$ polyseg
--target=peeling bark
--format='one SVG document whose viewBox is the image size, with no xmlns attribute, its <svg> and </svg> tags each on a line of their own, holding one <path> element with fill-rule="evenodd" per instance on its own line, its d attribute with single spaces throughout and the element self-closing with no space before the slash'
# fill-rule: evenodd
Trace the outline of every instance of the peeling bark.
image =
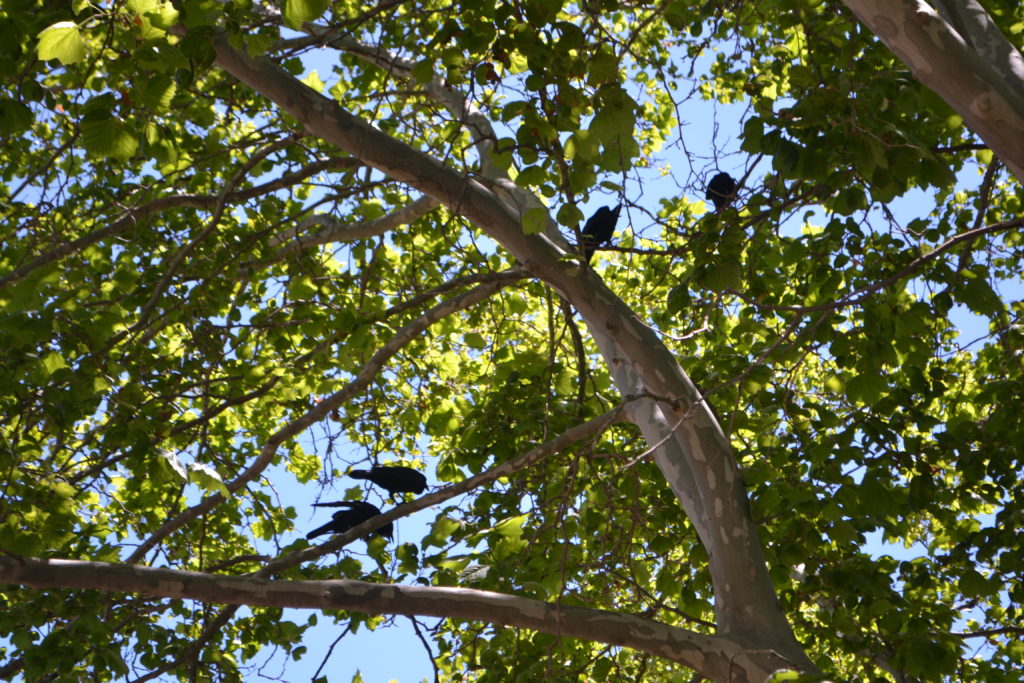
<svg viewBox="0 0 1024 683">
<path fill-rule="evenodd" d="M 374 614 L 420 615 L 499 624 L 633 648 L 686 665 L 710 679 L 735 683 L 762 681 L 778 670 L 790 668 L 791 664 L 773 652 L 746 651 L 727 638 L 703 634 L 635 616 L 582 607 L 563 605 L 475 589 L 378 584 L 352 580 L 320 581 L 279 581 L 109 563 L 51 559 L 45 560 L 0 556 L 0 583 L 13 583 L 39 588 L 72 588 L 127 592 L 172 599 L 190 599 L 208 603 L 331 610 L 346 610 Z"/>
<path fill-rule="evenodd" d="M 411 223 L 437 206 L 437 202 L 430 197 L 422 196 L 403 207 L 376 219 L 347 224 L 339 221 L 332 216 L 325 214 L 319 214 L 302 221 L 270 241 L 270 246 L 281 246 L 272 259 L 277 260 L 293 253 L 318 245 L 364 239 L 382 235 L 399 226 Z M 311 234 L 306 234 L 307 229 L 319 225 L 321 229 Z"/>
<path fill-rule="evenodd" d="M 1024 183 L 1024 77 L 1024 64 L 1019 51 L 1006 40 L 987 16 L 979 18 L 978 11 L 984 12 L 974 3 L 969 7 L 957 7 L 955 3 L 946 3 L 947 16 L 954 19 L 955 25 L 948 22 L 923 0 L 843 0 L 857 17 L 900 59 L 909 67 L 915 78 L 941 96 L 964 120 L 967 126 L 977 134 L 1007 166 L 1020 182 Z"/>
</svg>

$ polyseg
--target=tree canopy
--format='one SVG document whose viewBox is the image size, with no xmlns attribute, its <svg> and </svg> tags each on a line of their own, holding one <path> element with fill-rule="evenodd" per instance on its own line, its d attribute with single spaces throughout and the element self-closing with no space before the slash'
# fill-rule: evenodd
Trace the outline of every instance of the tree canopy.
<svg viewBox="0 0 1024 683">
<path fill-rule="evenodd" d="M 1006 0 L 931 3 L 806 0 L 423 2 L 142 0 L 108 3 L 5 0 L 0 12 L 0 232 L 0 677 L 50 681 L 54 673 L 103 680 L 243 680 L 274 655 L 322 658 L 302 638 L 319 618 L 352 629 L 378 627 L 384 615 L 421 615 L 439 680 L 764 680 L 781 670 L 845 680 L 1019 680 L 1024 669 L 1023 290 L 1024 7 Z M 345 476 L 351 467 L 399 463 L 425 472 L 432 489 L 403 499 Z M 386 512 L 326 541 L 304 535 L 328 519 L 312 502 L 368 500 Z M 595 209 L 623 204 L 613 240 L 585 260 L 580 230 Z M 737 179 L 736 197 L 716 212 L 704 193 L 719 170 Z M 307 622 L 282 618 L 282 607 L 316 608 Z M 423 538 L 400 533 L 412 515 L 429 525 Z M 397 540 L 366 534 L 393 522 Z"/>
</svg>

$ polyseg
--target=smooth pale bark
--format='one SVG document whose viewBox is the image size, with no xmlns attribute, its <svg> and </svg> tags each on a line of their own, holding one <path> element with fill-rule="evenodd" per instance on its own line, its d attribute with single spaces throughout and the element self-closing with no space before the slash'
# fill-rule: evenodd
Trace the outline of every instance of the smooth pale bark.
<svg viewBox="0 0 1024 683">
<path fill-rule="evenodd" d="M 1017 92 L 1024 92 L 1024 56 L 1005 36 L 985 9 L 975 0 L 937 0 L 934 6 L 937 10 L 971 46 L 977 54 L 1005 77 L 1010 83 L 1017 82 Z"/>
<path fill-rule="evenodd" d="M 900 59 L 909 67 L 915 78 L 941 96 L 964 120 L 967 126 L 978 135 L 1005 164 L 1020 182 L 1024 183 L 1024 83 L 1019 76 L 1021 65 L 1020 53 L 1004 38 L 996 41 L 993 34 L 1001 35 L 992 22 L 978 17 L 976 4 L 959 9 L 949 2 L 945 7 L 955 24 L 950 24 L 929 5 L 921 0 L 843 0 L 857 17 Z M 980 44 L 977 50 L 971 44 L 972 37 Z M 991 46 L 981 47 L 984 41 L 995 41 Z M 958 23 L 966 36 L 956 29 Z M 992 62 L 996 59 L 1003 60 L 999 65 Z"/>
<path fill-rule="evenodd" d="M 789 667 L 786 661 L 770 653 L 743 651 L 731 639 L 697 633 L 635 616 L 582 607 L 555 604 L 492 592 L 461 588 L 408 586 L 347 580 L 325 581 L 280 581 L 108 563 L 53 559 L 47 560 L 0 556 L 0 582 L 43 588 L 69 588 L 127 592 L 171 599 L 190 599 L 210 603 L 331 610 L 348 610 L 366 613 L 434 616 L 499 624 L 633 648 L 686 665 L 711 680 L 736 682 L 763 681 L 775 671 Z"/>
<path fill-rule="evenodd" d="M 740 506 L 722 505 L 723 496 L 706 493 L 716 488 L 715 474 L 723 475 L 731 487 L 740 481 L 734 465 L 729 444 L 714 416 L 684 372 L 673 361 L 668 370 L 678 375 L 686 393 L 674 414 L 667 414 L 656 400 L 644 399 L 630 403 L 630 415 L 652 446 L 654 460 L 666 478 L 710 555 L 732 536 L 743 541 L 743 552 L 718 553 L 711 568 L 716 594 L 724 597 L 715 601 L 721 632 L 753 643 L 764 639 L 763 627 L 754 614 L 767 605 L 723 598 L 737 585 L 746 584 L 756 588 L 759 596 L 774 596 L 774 590 L 765 572 L 760 571 L 765 562 L 756 529 L 746 511 L 745 492 L 735 488 L 726 494 L 726 499 L 740 501 Z M 491 180 L 513 215 L 522 215 L 522 208 L 543 208 L 541 202 L 524 188 L 516 186 L 503 170 L 489 163 L 493 142 L 497 137 L 488 119 L 470 102 L 465 94 L 436 76 L 426 87 L 427 93 L 464 124 L 477 146 L 484 176 Z M 639 395 L 648 390 L 628 358 L 624 358 L 609 329 L 588 323 L 588 327 L 623 396 Z M 328 44 L 360 57 L 399 78 L 411 79 L 413 63 L 377 46 L 363 44 L 348 38 L 329 39 Z M 569 251 L 573 248 L 562 240 L 553 221 L 549 221 L 547 236 L 558 248 Z M 722 451 L 729 455 L 718 473 L 693 463 L 706 463 Z M 329 28 L 306 25 L 306 32 L 328 39 L 333 33 Z M 720 518 L 712 523 L 709 511 L 715 511 Z M 636 317 L 630 310 L 623 313 L 630 319 Z M 702 485 L 709 474 L 712 478 L 706 487 Z M 700 436 L 692 432 L 696 429 L 704 430 Z M 800 645 L 792 642 L 794 652 Z"/>
<path fill-rule="evenodd" d="M 329 214 L 318 214 L 302 221 L 296 226 L 285 231 L 281 235 L 270 240 L 270 246 L 281 246 L 273 258 L 275 260 L 317 245 L 351 241 L 383 235 L 399 226 L 411 223 L 437 206 L 437 202 L 430 197 L 422 196 L 401 208 L 375 219 L 353 223 L 342 223 Z M 308 232 L 314 226 L 321 227 L 315 232 Z"/>
<path fill-rule="evenodd" d="M 314 134 L 365 163 L 445 204 L 451 210 L 464 216 L 504 246 L 530 271 L 565 296 L 585 319 L 591 330 L 607 336 L 614 348 L 603 350 L 618 381 L 617 364 L 630 364 L 638 380 L 618 388 L 627 396 L 640 388 L 666 400 L 658 405 L 664 416 L 650 408 L 650 419 L 637 420 L 650 444 L 656 444 L 670 432 L 677 447 L 659 454 L 658 462 L 677 496 L 702 532 L 702 539 L 707 545 L 716 597 L 716 618 L 720 631 L 748 650 L 775 651 L 799 668 L 813 670 L 777 601 L 730 446 L 705 403 L 699 402 L 697 390 L 659 338 L 589 269 L 561 257 L 563 253 L 545 234 L 525 234 L 519 219 L 494 189 L 449 167 L 374 128 L 289 75 L 268 60 L 251 58 L 220 39 L 215 44 L 217 65 L 280 106 Z"/>
</svg>

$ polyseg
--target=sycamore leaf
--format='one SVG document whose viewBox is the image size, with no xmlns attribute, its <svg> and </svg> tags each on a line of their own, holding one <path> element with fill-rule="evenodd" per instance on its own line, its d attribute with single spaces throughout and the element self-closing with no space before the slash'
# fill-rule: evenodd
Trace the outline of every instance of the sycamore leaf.
<svg viewBox="0 0 1024 683">
<path fill-rule="evenodd" d="M 312 21 L 322 15 L 327 9 L 329 5 L 328 0 L 286 0 L 284 8 L 284 13 L 285 24 L 290 28 L 298 30 L 304 23 Z"/>
<path fill-rule="evenodd" d="M 542 208 L 536 208 L 527 210 L 523 215 L 522 223 L 525 234 L 537 234 L 543 232 L 547 222 L 548 214 L 546 210 Z"/>
<path fill-rule="evenodd" d="M 42 60 L 58 59 L 64 65 L 73 64 L 84 60 L 87 52 L 78 27 L 74 22 L 62 21 L 49 26 L 38 34 L 37 55 Z"/>
<path fill-rule="evenodd" d="M 110 115 L 102 116 L 98 112 L 86 116 L 81 124 L 83 145 L 88 152 L 95 157 L 106 157 L 125 161 L 135 155 L 139 145 L 138 139 L 132 130 L 122 122 Z"/>
<path fill-rule="evenodd" d="M 220 475 L 210 466 L 200 463 L 191 463 L 188 465 L 189 475 L 189 480 L 198 485 L 205 490 L 212 492 L 218 492 L 226 498 L 230 497 L 230 493 L 224 484 Z"/>
<path fill-rule="evenodd" d="M 176 473 L 184 480 L 188 480 L 188 471 L 176 453 L 167 449 L 160 449 L 159 454 Z"/>
</svg>

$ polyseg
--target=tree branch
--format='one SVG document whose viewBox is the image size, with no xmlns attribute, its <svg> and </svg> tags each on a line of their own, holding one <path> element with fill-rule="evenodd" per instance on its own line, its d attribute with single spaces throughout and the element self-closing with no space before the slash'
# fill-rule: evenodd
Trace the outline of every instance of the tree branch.
<svg viewBox="0 0 1024 683">
<path fill-rule="evenodd" d="M 228 202 L 242 201 L 292 186 L 317 173 L 327 170 L 359 167 L 359 162 L 353 158 L 339 157 L 313 163 L 293 173 L 283 175 L 276 179 L 252 188 L 230 192 L 224 195 L 177 194 L 160 198 L 128 210 L 118 219 L 106 227 L 94 231 L 38 256 L 28 263 L 0 278 L 0 287 L 15 283 L 40 268 L 86 248 L 104 239 L 118 235 L 135 226 L 140 221 L 152 215 L 169 209 L 180 208 L 206 209 L 215 207 L 223 199 Z"/>
<path fill-rule="evenodd" d="M 136 593 L 172 599 L 196 600 L 209 603 L 289 608 L 356 611 L 371 614 L 421 615 L 492 623 L 633 648 L 684 664 L 710 679 L 736 682 L 761 680 L 792 665 L 774 653 L 746 651 L 727 638 L 699 633 L 640 617 L 584 607 L 563 605 L 476 589 L 378 584 L 352 580 L 316 581 L 281 581 L 97 562 L 0 556 L 0 582 L 40 588 L 72 588 Z"/>
<path fill-rule="evenodd" d="M 632 413 L 646 416 L 637 422 L 649 443 L 659 442 L 667 428 L 694 405 L 700 405 L 673 435 L 673 447 L 660 453 L 655 460 L 708 548 L 715 591 L 718 624 L 723 633 L 753 647 L 770 646 L 795 662 L 798 669 L 814 670 L 777 601 L 735 458 L 720 426 L 677 360 L 654 333 L 636 321 L 637 315 L 590 269 L 561 258 L 564 253 L 547 234 L 526 234 L 517 213 L 489 186 L 376 129 L 265 59 L 256 59 L 230 47 L 226 38 L 220 37 L 213 41 L 217 65 L 283 108 L 311 132 L 396 180 L 421 190 L 467 218 L 510 251 L 526 268 L 562 293 L 586 320 L 624 396 L 644 391 L 673 399 L 671 405 L 640 400 Z"/>
<path fill-rule="evenodd" d="M 268 577 L 294 566 L 334 552 L 388 523 L 427 508 L 437 505 L 480 486 L 524 469 L 582 440 L 600 433 L 611 425 L 622 421 L 625 404 L 583 423 L 573 426 L 558 436 L 536 447 L 517 457 L 499 464 L 481 473 L 410 502 L 401 504 L 356 526 L 320 545 L 295 552 L 275 560 L 253 574 L 260 577 Z"/>
<path fill-rule="evenodd" d="M 545 208 L 535 195 L 511 181 L 506 171 L 494 164 L 492 157 L 497 140 L 497 136 L 490 121 L 470 99 L 465 93 L 449 84 L 440 75 L 433 73 L 430 82 L 426 84 L 426 94 L 447 109 L 453 118 L 468 131 L 476 147 L 480 165 L 480 176 L 499 192 L 499 196 L 520 216 L 528 210 Z M 386 71 L 392 75 L 406 81 L 413 81 L 413 62 L 398 56 L 384 48 L 362 42 L 350 37 L 334 37 L 332 29 L 306 23 L 303 28 L 312 35 L 323 37 L 328 45 L 357 57 Z M 557 243 L 561 240 L 555 221 L 549 220 L 546 225 L 546 235 Z"/>
<path fill-rule="evenodd" d="M 1024 226 L 1024 218 L 1018 218 L 969 230 L 953 236 L 931 251 L 916 258 L 912 262 L 886 278 L 854 292 L 838 301 L 809 306 L 778 306 L 761 303 L 746 295 L 734 290 L 727 291 L 750 305 L 764 310 L 803 313 L 836 310 L 844 307 L 858 304 L 873 293 L 910 276 L 921 267 L 961 244 L 975 240 L 983 235 L 1015 229 Z"/>
<path fill-rule="evenodd" d="M 843 0 L 853 13 L 901 60 L 908 66 L 917 80 L 934 91 L 962 116 L 969 127 L 998 155 L 1020 182 L 1024 183 L 1024 84 L 1006 69 L 999 70 L 974 48 L 929 5 L 921 0 Z M 978 22 L 965 19 L 964 23 L 977 30 Z"/>
<path fill-rule="evenodd" d="M 411 223 L 437 206 L 438 202 L 431 197 L 422 196 L 408 205 L 376 219 L 354 223 L 343 223 L 326 214 L 320 214 L 304 220 L 270 241 L 271 246 L 284 245 L 269 259 L 273 261 L 278 260 L 288 255 L 317 245 L 363 239 L 381 235 L 401 225 Z M 303 234 L 310 228 L 317 225 L 322 226 L 320 230 L 310 235 Z"/>
</svg>

